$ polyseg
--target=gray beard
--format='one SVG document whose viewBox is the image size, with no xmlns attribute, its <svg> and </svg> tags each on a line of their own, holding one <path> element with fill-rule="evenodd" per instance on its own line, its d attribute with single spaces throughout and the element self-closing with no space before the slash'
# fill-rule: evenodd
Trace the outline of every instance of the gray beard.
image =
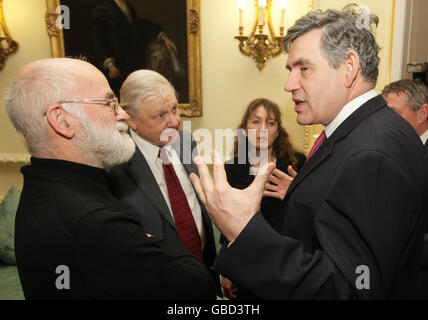
<svg viewBox="0 0 428 320">
<path fill-rule="evenodd" d="M 103 128 L 99 126 L 79 117 L 80 118 L 82 127 L 84 128 L 85 134 L 80 134 L 76 136 L 76 146 L 84 152 L 87 159 L 93 166 L 99 167 L 108 170 L 119 164 L 124 163 L 129 161 L 135 152 L 135 144 L 133 140 L 126 131 L 127 125 L 118 122 L 115 127 L 107 128 Z M 118 129 L 122 130 L 120 133 Z"/>
</svg>

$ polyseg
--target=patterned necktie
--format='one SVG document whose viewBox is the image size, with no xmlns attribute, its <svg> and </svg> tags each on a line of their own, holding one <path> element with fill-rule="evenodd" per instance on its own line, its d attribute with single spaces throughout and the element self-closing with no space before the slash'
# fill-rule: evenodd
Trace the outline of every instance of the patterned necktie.
<svg viewBox="0 0 428 320">
<path fill-rule="evenodd" d="M 203 256 L 201 246 L 201 239 L 193 216 L 185 194 L 181 186 L 181 184 L 175 172 L 173 165 L 168 158 L 165 150 L 162 147 L 159 152 L 159 156 L 162 161 L 162 165 L 172 211 L 174 218 L 177 231 L 180 239 L 180 243 L 191 253 L 196 256 L 203 262 Z"/>
<path fill-rule="evenodd" d="M 326 135 L 324 130 L 318 137 L 315 142 L 308 156 L 306 161 L 308 161 L 310 159 L 326 140 Z"/>
</svg>

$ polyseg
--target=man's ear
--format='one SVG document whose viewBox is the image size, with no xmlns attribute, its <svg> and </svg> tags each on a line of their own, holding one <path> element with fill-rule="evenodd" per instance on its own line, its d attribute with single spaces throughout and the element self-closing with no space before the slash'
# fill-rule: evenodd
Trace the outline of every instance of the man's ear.
<svg viewBox="0 0 428 320">
<path fill-rule="evenodd" d="M 71 118 L 68 112 L 64 110 L 61 104 L 52 104 L 47 110 L 45 115 L 48 123 L 52 130 L 56 132 L 57 134 L 62 136 L 70 140 L 74 135 L 74 130 L 72 127 L 70 122 Z"/>
<path fill-rule="evenodd" d="M 351 88 L 355 81 L 358 75 L 360 67 L 360 59 L 358 53 L 354 50 L 349 50 L 348 53 L 348 57 L 344 59 L 345 69 L 345 84 L 346 88 Z"/>
<path fill-rule="evenodd" d="M 428 121 L 428 104 L 423 104 L 419 110 L 416 112 L 418 113 L 417 118 L 419 124 L 420 122 L 420 124 Z"/>
<path fill-rule="evenodd" d="M 134 131 L 136 131 L 137 127 L 137 125 L 134 120 L 130 117 L 129 118 L 127 121 L 129 125 L 130 128 Z"/>
</svg>

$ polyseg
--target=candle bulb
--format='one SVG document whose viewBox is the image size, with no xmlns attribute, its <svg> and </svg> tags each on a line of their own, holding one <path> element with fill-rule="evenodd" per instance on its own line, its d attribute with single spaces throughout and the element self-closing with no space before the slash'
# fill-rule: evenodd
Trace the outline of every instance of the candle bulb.
<svg viewBox="0 0 428 320">
<path fill-rule="evenodd" d="M 280 14 L 280 27 L 284 27 L 285 19 L 285 9 L 281 9 Z"/>
<path fill-rule="evenodd" d="M 244 18 L 245 0 L 238 0 L 239 18 L 239 26 L 240 32 L 243 32 Z"/>
<path fill-rule="evenodd" d="M 264 22 L 263 19 L 264 14 L 264 10 L 263 7 L 260 7 L 260 13 L 258 23 L 259 26 L 263 26 Z"/>
<path fill-rule="evenodd" d="M 259 6 L 260 12 L 258 24 L 259 26 L 263 26 L 264 24 L 264 9 L 266 5 L 266 0 L 259 0 Z"/>
<path fill-rule="evenodd" d="M 287 5 L 286 0 L 280 0 L 279 6 L 280 10 L 280 27 L 284 28 L 285 16 L 285 10 Z"/>
</svg>

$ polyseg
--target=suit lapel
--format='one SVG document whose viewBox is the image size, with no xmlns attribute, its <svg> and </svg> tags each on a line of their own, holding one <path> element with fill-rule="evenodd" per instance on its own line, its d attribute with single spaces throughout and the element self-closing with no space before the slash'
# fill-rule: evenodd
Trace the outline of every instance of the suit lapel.
<svg viewBox="0 0 428 320">
<path fill-rule="evenodd" d="M 167 204 L 149 165 L 141 152 L 137 147 L 134 155 L 127 165 L 126 169 L 129 175 L 141 191 L 147 198 L 152 204 L 169 223 L 175 228 L 175 224 Z"/>
<path fill-rule="evenodd" d="M 344 121 L 340 125 L 311 158 L 304 165 L 299 171 L 289 188 L 286 195 L 285 200 L 289 197 L 292 192 L 308 175 L 312 171 L 316 168 L 331 155 L 337 142 L 341 140 L 345 137 L 360 123 L 369 116 L 385 106 L 386 103 L 382 97 L 378 95 L 365 103 L 353 113 Z"/>
</svg>

